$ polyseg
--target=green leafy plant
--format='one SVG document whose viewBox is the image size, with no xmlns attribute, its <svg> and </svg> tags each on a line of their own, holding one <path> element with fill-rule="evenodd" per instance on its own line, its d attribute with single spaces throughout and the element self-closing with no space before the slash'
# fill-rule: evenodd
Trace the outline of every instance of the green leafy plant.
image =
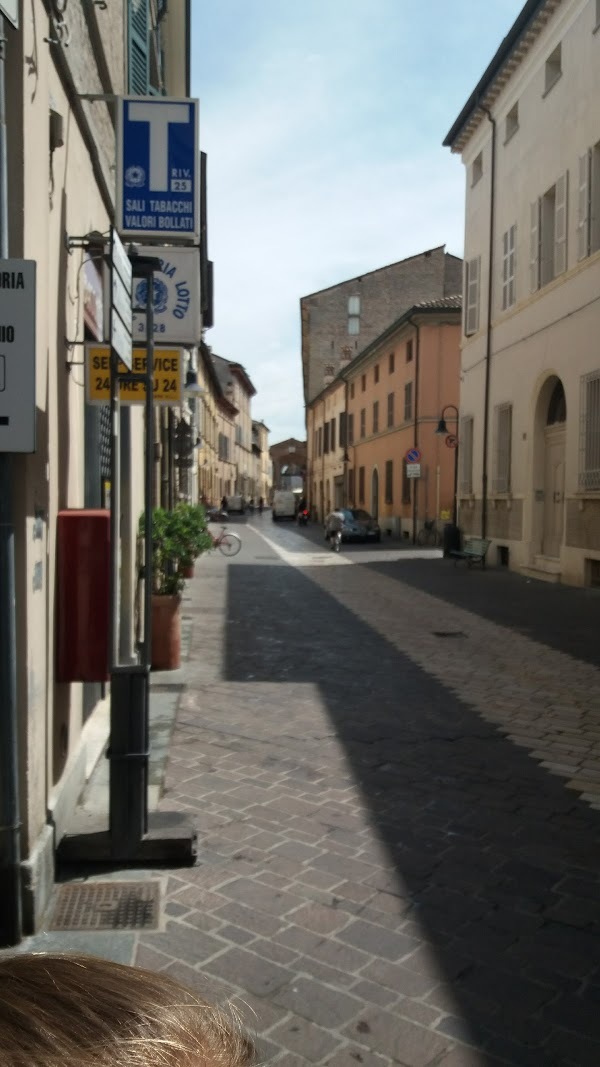
<svg viewBox="0 0 600 1067">
<path fill-rule="evenodd" d="M 152 514 L 152 554 L 153 592 L 157 595 L 178 595 L 184 587 L 184 572 L 200 554 L 211 549 L 213 544 L 212 539 L 207 530 L 204 509 L 199 505 L 180 503 L 171 511 L 161 508 L 154 508 Z M 144 515 L 142 514 L 139 525 L 140 535 L 144 534 Z"/>
</svg>

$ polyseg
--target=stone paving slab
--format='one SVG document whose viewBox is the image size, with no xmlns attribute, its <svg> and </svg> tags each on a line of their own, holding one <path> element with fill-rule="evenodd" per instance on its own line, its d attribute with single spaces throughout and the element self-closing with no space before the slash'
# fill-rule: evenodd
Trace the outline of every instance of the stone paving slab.
<svg viewBox="0 0 600 1067">
<path fill-rule="evenodd" d="M 202 561 L 191 589 L 194 622 L 186 691 L 182 694 L 161 807 L 192 812 L 201 836 L 198 866 L 166 873 L 163 930 L 121 937 L 137 963 L 166 972 L 220 1001 L 233 1000 L 257 1035 L 264 1062 L 282 1067 L 316 1064 L 331 1067 L 494 1067 L 499 1064 L 580 1067 L 600 1063 L 600 882 L 598 871 L 600 815 L 566 783 L 578 779 L 593 787 L 595 731 L 600 733 L 594 669 L 531 639 L 515 643 L 513 630 L 366 566 L 290 566 L 246 527 L 242 554 L 229 564 L 216 557 Z M 91 951 L 117 952 L 114 934 L 87 937 Z M 469 651 L 457 653 L 456 639 L 434 638 L 432 630 L 464 630 Z M 552 744 L 569 745 L 561 756 L 543 759 Z M 285 529 L 275 535 L 288 545 L 295 532 Z"/>
</svg>

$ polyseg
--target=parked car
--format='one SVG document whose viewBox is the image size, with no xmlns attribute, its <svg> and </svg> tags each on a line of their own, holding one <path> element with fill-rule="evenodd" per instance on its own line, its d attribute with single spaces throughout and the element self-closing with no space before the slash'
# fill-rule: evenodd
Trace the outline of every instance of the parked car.
<svg viewBox="0 0 600 1067">
<path fill-rule="evenodd" d="M 366 542 L 370 540 L 378 542 L 381 540 L 381 531 L 378 523 L 365 509 L 355 508 L 341 508 L 336 510 L 335 514 L 343 516 L 342 541 L 362 541 Z M 334 511 L 327 516 L 325 524 L 325 538 L 329 539 L 330 533 L 335 524 L 333 519 Z"/>
<path fill-rule="evenodd" d="M 227 497 L 227 512 L 232 513 L 236 512 L 244 515 L 246 508 L 246 503 L 243 496 L 234 494 Z"/>
</svg>

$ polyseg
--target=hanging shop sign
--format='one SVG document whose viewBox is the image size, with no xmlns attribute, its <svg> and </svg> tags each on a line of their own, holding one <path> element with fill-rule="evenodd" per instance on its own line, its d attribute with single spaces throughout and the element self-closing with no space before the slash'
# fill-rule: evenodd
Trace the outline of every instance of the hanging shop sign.
<svg viewBox="0 0 600 1067">
<path fill-rule="evenodd" d="M 154 385 L 154 403 L 161 405 L 179 406 L 182 402 L 182 379 L 183 351 L 178 348 L 158 348 L 154 349 L 153 379 Z M 88 344 L 86 348 L 86 399 L 89 404 L 110 404 L 110 348 L 106 345 Z M 121 404 L 144 404 L 146 396 L 145 381 L 122 380 L 119 389 L 119 398 Z M 146 373 L 146 349 L 133 348 L 132 373 L 142 375 Z M 122 362 L 119 366 L 119 375 L 127 375 L 127 369 Z"/>
<path fill-rule="evenodd" d="M 198 123 L 199 101 L 192 99 L 132 96 L 120 98 L 118 109 L 117 148 L 117 228 L 122 235 L 139 238 L 151 238 L 170 242 L 180 240 L 199 241 L 200 231 Z"/>
<path fill-rule="evenodd" d="M 156 257 L 160 262 L 160 269 L 153 274 L 153 294 L 154 338 L 157 343 L 199 345 L 201 340 L 200 256 L 197 248 L 163 248 L 150 246 L 138 249 L 142 256 Z M 146 311 L 148 295 L 148 281 L 144 278 L 133 280 L 133 342 L 146 341 Z"/>
</svg>

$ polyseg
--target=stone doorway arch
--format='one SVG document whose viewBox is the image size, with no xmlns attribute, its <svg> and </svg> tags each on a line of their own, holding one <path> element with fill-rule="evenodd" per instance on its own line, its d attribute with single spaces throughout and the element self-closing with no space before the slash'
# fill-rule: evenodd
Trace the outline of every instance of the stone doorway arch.
<svg viewBox="0 0 600 1067">
<path fill-rule="evenodd" d="M 563 383 L 557 375 L 551 375 L 546 379 L 539 392 L 535 414 L 534 437 L 534 548 L 537 553 L 550 559 L 559 559 L 564 529 L 564 500 L 567 417 L 566 398 Z"/>
</svg>

